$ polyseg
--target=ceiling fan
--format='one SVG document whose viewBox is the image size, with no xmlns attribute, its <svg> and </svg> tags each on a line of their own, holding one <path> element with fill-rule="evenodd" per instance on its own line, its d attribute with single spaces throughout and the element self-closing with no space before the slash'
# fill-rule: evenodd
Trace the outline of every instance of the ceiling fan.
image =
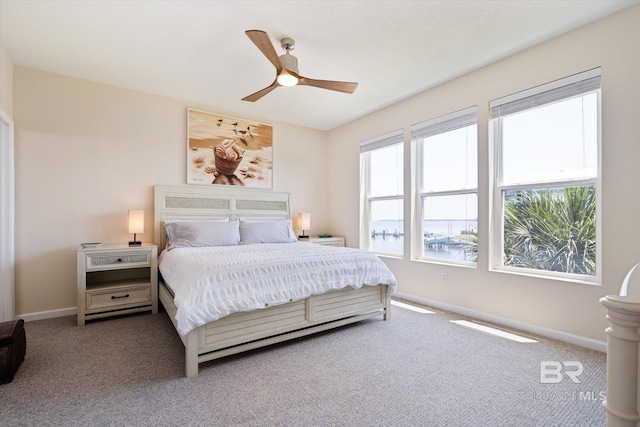
<svg viewBox="0 0 640 427">
<path fill-rule="evenodd" d="M 287 37 L 281 40 L 281 46 L 286 52 L 284 55 L 278 56 L 266 32 L 259 30 L 249 30 L 244 32 L 276 68 L 276 78 L 271 85 L 242 99 L 245 101 L 255 102 L 279 86 L 286 86 L 305 85 L 347 93 L 353 93 L 359 83 L 322 80 L 318 80 L 305 77 L 298 74 L 297 58 L 289 53 L 295 48 L 295 41 Z"/>
</svg>

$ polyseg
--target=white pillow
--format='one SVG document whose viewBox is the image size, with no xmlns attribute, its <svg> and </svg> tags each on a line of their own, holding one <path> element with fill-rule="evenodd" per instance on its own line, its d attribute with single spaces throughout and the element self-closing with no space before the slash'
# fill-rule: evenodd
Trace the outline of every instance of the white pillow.
<svg viewBox="0 0 640 427">
<path fill-rule="evenodd" d="M 164 223 L 167 224 L 178 222 L 229 222 L 231 218 L 227 217 L 223 217 L 225 218 L 213 219 L 172 219 L 164 220 Z"/>
<path fill-rule="evenodd" d="M 285 219 L 279 218 L 259 217 L 239 217 L 240 222 L 271 222 L 290 221 Z"/>
<path fill-rule="evenodd" d="M 241 244 L 272 243 L 288 243 L 297 241 L 289 220 L 278 220 L 276 221 L 255 222 L 243 221 L 240 222 L 240 234 Z"/>
<path fill-rule="evenodd" d="M 165 224 L 168 239 L 167 250 L 182 247 L 223 246 L 236 245 L 240 243 L 239 225 L 239 221 L 235 220 L 230 222 L 210 221 L 173 221 Z"/>
</svg>

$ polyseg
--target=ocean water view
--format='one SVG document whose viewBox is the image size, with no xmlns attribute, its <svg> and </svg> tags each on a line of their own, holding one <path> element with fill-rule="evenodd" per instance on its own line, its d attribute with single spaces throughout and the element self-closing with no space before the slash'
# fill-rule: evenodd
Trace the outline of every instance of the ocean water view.
<svg viewBox="0 0 640 427">
<path fill-rule="evenodd" d="M 423 220 L 424 235 L 423 256 L 465 261 L 470 260 L 470 254 L 456 238 L 470 230 L 477 231 L 477 220 L 448 220 Z M 402 254 L 404 250 L 404 221 L 390 220 L 372 221 L 371 249 L 377 252 L 393 254 Z"/>
</svg>

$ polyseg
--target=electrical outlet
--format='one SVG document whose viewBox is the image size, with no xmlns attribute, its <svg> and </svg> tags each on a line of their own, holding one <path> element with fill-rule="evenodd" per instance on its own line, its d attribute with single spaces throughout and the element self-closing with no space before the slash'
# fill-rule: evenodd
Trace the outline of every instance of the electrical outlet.
<svg viewBox="0 0 640 427">
<path fill-rule="evenodd" d="M 441 272 L 441 280 L 442 282 L 446 282 L 447 280 L 447 273 L 443 272 L 442 274 Z"/>
</svg>

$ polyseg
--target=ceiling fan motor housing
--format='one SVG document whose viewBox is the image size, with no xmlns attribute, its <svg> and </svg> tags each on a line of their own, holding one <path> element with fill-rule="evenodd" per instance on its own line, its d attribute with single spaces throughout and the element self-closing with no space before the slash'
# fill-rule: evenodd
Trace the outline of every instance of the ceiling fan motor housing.
<svg viewBox="0 0 640 427">
<path fill-rule="evenodd" d="M 279 56 L 279 58 L 284 68 L 288 70 L 292 71 L 297 74 L 299 74 L 298 67 L 298 61 L 296 57 L 287 52 L 286 54 Z"/>
<path fill-rule="evenodd" d="M 283 38 L 281 41 L 281 47 L 287 52 L 283 55 L 279 56 L 279 58 L 284 68 L 285 68 L 298 74 L 298 62 L 296 57 L 290 54 L 290 51 L 294 50 L 295 46 L 295 41 L 290 38 Z"/>
</svg>

